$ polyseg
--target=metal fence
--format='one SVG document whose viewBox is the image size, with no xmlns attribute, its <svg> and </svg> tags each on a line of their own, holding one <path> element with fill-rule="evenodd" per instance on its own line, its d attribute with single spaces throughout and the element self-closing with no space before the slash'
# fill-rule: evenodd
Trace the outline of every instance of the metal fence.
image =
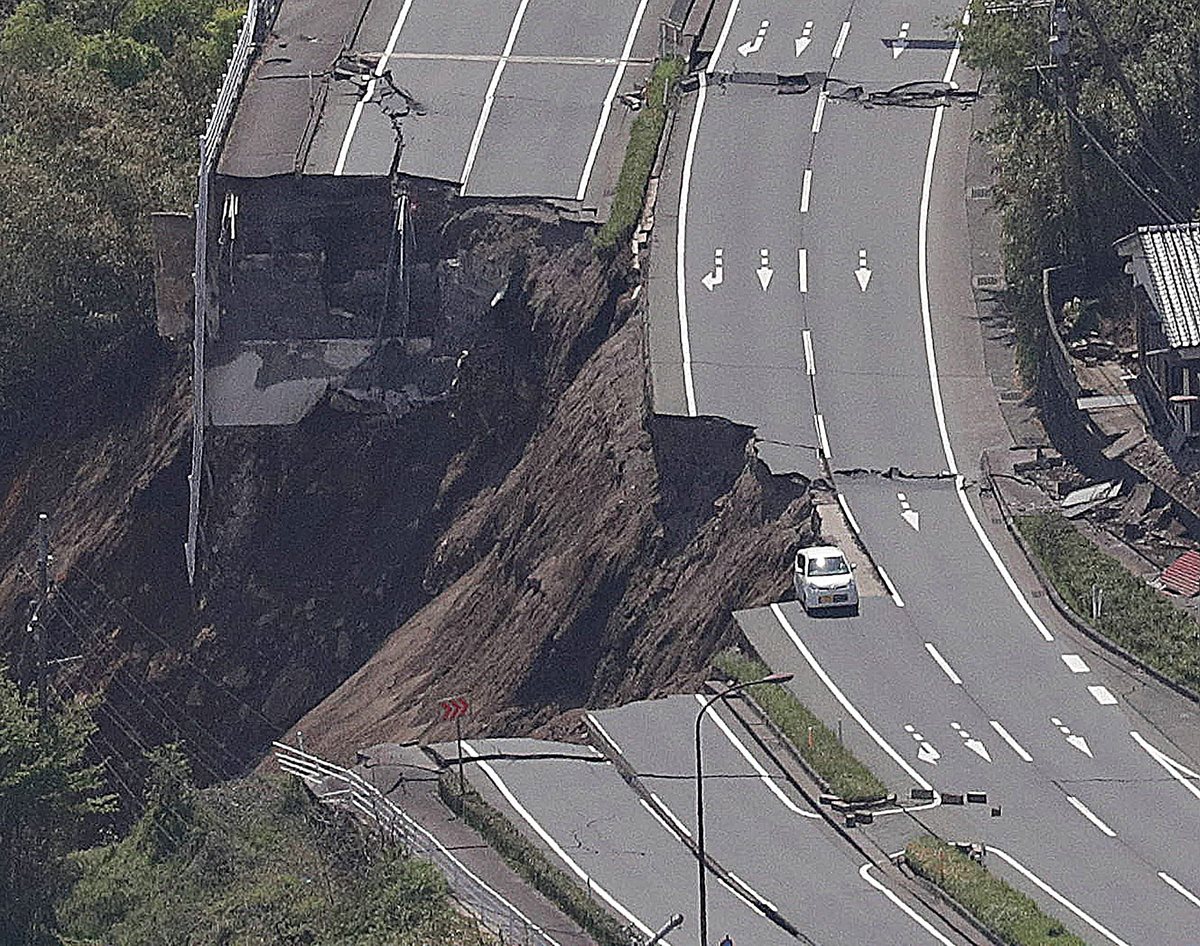
<svg viewBox="0 0 1200 946">
<path fill-rule="evenodd" d="M 277 741 L 273 746 L 276 760 L 284 772 L 301 778 L 312 787 L 322 802 L 342 806 L 361 820 L 375 826 L 385 840 L 398 844 L 410 855 L 427 859 L 443 872 L 455 899 L 464 911 L 506 943 L 528 946 L 561 946 L 558 942 L 476 874 L 440 841 L 359 774 Z"/>
<path fill-rule="evenodd" d="M 206 415 L 204 370 L 205 366 L 205 344 L 211 295 L 209 286 L 207 252 L 208 246 L 208 220 L 210 209 L 210 186 L 220 149 L 249 68 L 251 53 L 260 24 L 260 0 L 249 0 L 247 11 L 204 133 L 200 138 L 196 201 L 195 205 L 194 316 L 192 386 L 193 394 L 193 435 L 191 465 L 189 477 L 189 509 L 185 552 L 189 582 L 194 580 L 197 552 L 205 421 Z"/>
</svg>

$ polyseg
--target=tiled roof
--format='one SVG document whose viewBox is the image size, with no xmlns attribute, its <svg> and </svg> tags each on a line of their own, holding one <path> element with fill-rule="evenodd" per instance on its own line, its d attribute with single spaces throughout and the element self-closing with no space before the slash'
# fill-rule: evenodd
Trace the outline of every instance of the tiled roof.
<svg viewBox="0 0 1200 946">
<path fill-rule="evenodd" d="M 1169 345 L 1174 348 L 1200 346 L 1200 223 L 1142 227 L 1117 243 L 1118 252 L 1131 258 L 1125 269 L 1145 290 L 1158 313 Z"/>
</svg>

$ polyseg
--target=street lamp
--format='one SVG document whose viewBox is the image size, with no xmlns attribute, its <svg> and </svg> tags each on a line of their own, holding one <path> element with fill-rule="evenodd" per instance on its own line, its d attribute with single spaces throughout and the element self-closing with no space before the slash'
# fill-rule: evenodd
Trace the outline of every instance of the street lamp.
<svg viewBox="0 0 1200 946">
<path fill-rule="evenodd" d="M 703 704 L 696 718 L 695 735 L 698 875 L 699 910 L 699 946 L 708 946 L 706 871 L 706 860 L 704 834 L 703 781 L 702 766 L 701 727 L 704 716 L 716 702 L 724 700 L 746 688 L 762 684 L 782 684 L 792 680 L 794 673 L 774 673 L 760 679 L 739 683 L 714 695 Z"/>
</svg>

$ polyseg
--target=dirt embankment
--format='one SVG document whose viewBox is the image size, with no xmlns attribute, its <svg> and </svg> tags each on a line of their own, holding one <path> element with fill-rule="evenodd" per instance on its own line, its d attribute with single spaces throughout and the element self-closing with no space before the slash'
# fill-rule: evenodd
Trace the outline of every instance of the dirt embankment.
<svg viewBox="0 0 1200 946">
<path fill-rule="evenodd" d="M 417 737 L 433 718 L 436 698 L 465 693 L 473 701 L 472 732 L 568 732 L 573 710 L 661 692 L 696 681 L 709 655 L 736 635 L 729 611 L 765 600 L 785 587 L 787 551 L 813 530 L 813 510 L 804 482 L 770 477 L 750 452 L 750 431 L 719 421 L 656 418 L 649 412 L 641 321 L 622 267 L 595 254 L 581 229 L 478 208 L 461 212 L 426 203 L 423 334 L 467 350 L 455 396 L 391 422 L 320 408 L 296 428 L 221 431 L 210 438 L 202 572 L 194 592 L 184 582 L 181 545 L 186 507 L 187 367 L 160 352 L 139 394 L 97 427 L 49 444 L 0 482 L 1 620 L 16 628 L 31 587 L 17 565 L 29 568 L 34 512 L 48 503 L 57 507 L 55 534 L 64 614 L 86 659 L 59 674 L 64 692 L 103 692 L 103 736 L 117 753 L 178 735 L 194 748 L 201 776 L 224 775 L 252 761 L 271 738 L 299 725 L 309 746 L 342 757 L 364 742 Z M 23 674 L 29 667 L 27 643 L 15 634 L 6 642 Z M 475 304 L 497 285 L 507 288 L 496 306 Z"/>
</svg>

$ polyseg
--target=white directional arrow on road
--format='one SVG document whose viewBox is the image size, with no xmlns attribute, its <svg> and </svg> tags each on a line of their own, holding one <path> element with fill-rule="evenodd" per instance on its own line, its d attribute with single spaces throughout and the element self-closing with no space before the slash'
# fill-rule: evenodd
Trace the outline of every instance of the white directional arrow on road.
<svg viewBox="0 0 1200 946">
<path fill-rule="evenodd" d="M 904 519 L 915 531 L 919 531 L 919 514 L 916 510 L 912 509 L 904 493 L 896 493 L 901 505 L 901 514 Z"/>
<path fill-rule="evenodd" d="M 713 270 L 705 275 L 701 280 L 705 286 L 707 290 L 711 292 L 717 286 L 723 283 L 723 248 L 716 248 L 714 252 L 714 265 Z"/>
<path fill-rule="evenodd" d="M 855 271 L 855 275 L 862 291 L 866 291 L 873 271 L 867 266 L 867 252 L 865 248 L 859 250 L 859 266 Z"/>
<path fill-rule="evenodd" d="M 907 46 L 907 37 L 910 27 L 910 22 L 903 22 L 900 27 L 897 38 L 892 44 L 892 49 L 893 59 L 898 59 Z"/>
<path fill-rule="evenodd" d="M 811 43 L 811 35 L 814 23 L 811 21 L 807 21 L 804 26 L 801 36 L 795 40 L 795 54 L 798 59 Z"/>
<path fill-rule="evenodd" d="M 922 742 L 918 750 L 918 759 L 932 765 L 936 765 L 941 756 L 939 752 L 932 745 L 927 742 Z"/>
<path fill-rule="evenodd" d="M 974 752 L 986 761 L 990 763 L 992 760 L 986 747 L 982 741 L 971 737 L 969 732 L 964 729 L 959 723 L 955 722 L 950 723 L 951 728 L 957 732 L 964 741 L 965 747 Z"/>
<path fill-rule="evenodd" d="M 757 34 L 753 39 L 742 44 L 738 47 L 738 51 L 741 56 L 746 57 L 756 52 L 761 48 L 769 27 L 769 20 L 762 20 Z"/>
<path fill-rule="evenodd" d="M 763 248 L 760 252 L 760 266 L 756 271 L 757 276 L 764 291 L 768 289 L 774 271 L 769 264 L 769 249 Z"/>
<path fill-rule="evenodd" d="M 1057 727 L 1068 743 L 1078 750 L 1086 755 L 1090 758 L 1094 758 L 1092 751 L 1084 737 L 1076 734 L 1057 717 L 1053 717 L 1050 722 Z"/>
</svg>

